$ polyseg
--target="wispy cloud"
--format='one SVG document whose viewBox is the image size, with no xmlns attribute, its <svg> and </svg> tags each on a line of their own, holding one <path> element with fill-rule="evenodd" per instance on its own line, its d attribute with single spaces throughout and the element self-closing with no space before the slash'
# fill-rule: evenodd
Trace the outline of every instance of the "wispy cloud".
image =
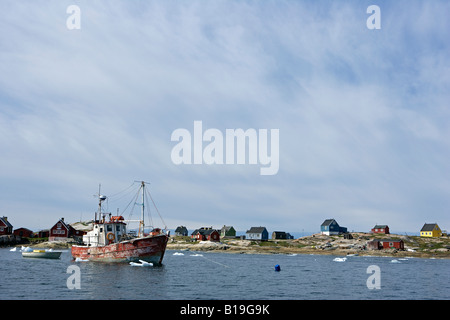
<svg viewBox="0 0 450 320">
<path fill-rule="evenodd" d="M 88 217 L 95 205 L 92 196 L 100 182 L 111 195 L 136 179 L 150 180 L 167 221 L 190 226 L 232 224 L 241 230 L 257 224 L 290 231 L 317 230 L 323 219 L 333 217 L 351 230 L 369 230 L 374 223 L 392 224 L 391 229 L 417 231 L 425 221 L 434 221 L 448 229 L 449 185 L 449 88 L 450 77 L 447 2 L 381 1 L 382 30 L 368 30 L 366 8 L 372 3 L 296 1 L 259 2 L 243 1 L 163 1 L 140 2 L 112 1 L 77 1 L 82 13 L 81 30 L 67 30 L 66 25 L 68 1 L 1 3 L 0 8 L 0 166 L 0 214 L 9 216 L 14 226 L 47 227 L 62 215 L 69 221 Z M 280 170 L 276 176 L 260 177 L 259 168 L 250 165 L 176 166 L 170 160 L 171 132 L 179 127 L 192 130 L 193 120 L 202 120 L 205 128 L 256 128 L 280 128 Z"/>
</svg>

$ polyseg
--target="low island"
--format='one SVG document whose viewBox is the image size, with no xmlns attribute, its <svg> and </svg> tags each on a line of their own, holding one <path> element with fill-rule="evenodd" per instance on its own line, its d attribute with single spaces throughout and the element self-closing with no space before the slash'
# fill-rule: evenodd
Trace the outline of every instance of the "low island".
<svg viewBox="0 0 450 320">
<path fill-rule="evenodd" d="M 176 236 L 170 239 L 166 249 L 174 250 L 207 251 L 220 251 L 229 253 L 256 254 L 309 254 L 352 255 L 388 256 L 401 257 L 442 258 L 450 258 L 450 237 L 429 238 L 413 236 L 391 234 L 385 235 L 357 232 L 352 232 L 350 237 L 342 235 L 325 235 L 320 233 L 291 240 L 274 240 L 260 241 L 233 239 L 223 239 L 219 242 L 205 241 L 195 242 L 189 237 Z M 369 245 L 371 243 L 384 240 L 393 240 L 393 242 L 402 242 L 402 249 L 395 248 L 394 246 L 386 248 L 378 247 L 374 248 Z"/>
</svg>

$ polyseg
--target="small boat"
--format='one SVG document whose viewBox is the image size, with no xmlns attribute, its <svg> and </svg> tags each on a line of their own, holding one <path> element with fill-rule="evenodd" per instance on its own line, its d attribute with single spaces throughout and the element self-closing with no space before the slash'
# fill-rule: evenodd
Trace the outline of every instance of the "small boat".
<svg viewBox="0 0 450 320">
<path fill-rule="evenodd" d="M 62 252 L 54 251 L 38 250 L 34 250 L 32 251 L 22 252 L 22 256 L 25 258 L 35 258 L 54 259 L 59 259 Z"/>
</svg>

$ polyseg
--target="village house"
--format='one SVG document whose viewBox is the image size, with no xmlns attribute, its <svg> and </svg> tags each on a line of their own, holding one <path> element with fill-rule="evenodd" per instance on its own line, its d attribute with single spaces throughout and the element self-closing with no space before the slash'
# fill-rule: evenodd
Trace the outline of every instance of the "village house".
<svg viewBox="0 0 450 320">
<path fill-rule="evenodd" d="M 322 223 L 321 228 L 321 233 L 327 235 L 337 235 L 348 232 L 346 227 L 340 227 L 338 223 L 337 223 L 335 219 L 327 219 Z"/>
<path fill-rule="evenodd" d="M 61 218 L 50 230 L 49 237 L 49 241 L 64 241 L 73 236 L 76 235 L 77 231 L 71 226 L 67 224 L 64 222 L 64 218 Z"/>
<path fill-rule="evenodd" d="M 221 229 L 220 234 L 221 238 L 235 238 L 236 236 L 236 231 L 233 226 L 226 226 L 224 225 Z"/>
<path fill-rule="evenodd" d="M 288 233 L 287 233 L 283 231 L 276 231 L 272 232 L 272 239 L 293 239 L 293 236 Z"/>
<path fill-rule="evenodd" d="M 0 235 L 11 235 L 13 231 L 13 227 L 8 220 L 6 216 L 2 216 L 4 217 L 0 217 Z"/>
<path fill-rule="evenodd" d="M 248 230 L 246 232 L 246 239 L 248 240 L 252 240 L 267 241 L 268 239 L 268 232 L 266 228 L 261 226 L 259 227 L 252 227 Z"/>
<path fill-rule="evenodd" d="M 23 238 L 29 238 L 33 237 L 33 231 L 23 227 L 21 228 L 15 229 L 13 232 L 14 235 L 19 236 Z"/>
<path fill-rule="evenodd" d="M 374 239 L 366 243 L 367 249 L 371 250 L 392 249 L 404 250 L 404 241 L 400 239 Z"/>
<path fill-rule="evenodd" d="M 381 248 L 379 240 L 375 239 L 374 240 L 368 241 L 366 245 L 368 250 L 379 250 Z"/>
<path fill-rule="evenodd" d="M 371 230 L 372 233 L 389 234 L 389 227 L 386 225 L 375 225 Z"/>
<path fill-rule="evenodd" d="M 37 232 L 36 232 L 35 236 L 38 238 L 47 238 L 49 237 L 49 233 L 50 233 L 49 229 L 43 229 L 45 230 L 41 230 Z"/>
<path fill-rule="evenodd" d="M 394 249 L 404 250 L 404 244 L 403 240 L 397 239 L 383 239 L 378 241 L 380 241 L 380 244 L 383 249 L 396 248 Z"/>
<path fill-rule="evenodd" d="M 220 240 L 220 234 L 218 230 L 214 229 L 211 227 L 201 227 L 200 229 L 196 229 L 193 233 L 192 231 L 191 238 L 198 241 L 208 241 L 219 242 Z"/>
<path fill-rule="evenodd" d="M 420 231 L 420 236 L 423 237 L 440 237 L 442 236 L 442 232 L 437 223 L 425 223 L 421 230 Z"/>
<path fill-rule="evenodd" d="M 188 236 L 188 229 L 184 226 L 178 226 L 175 231 L 175 236 Z"/>
</svg>

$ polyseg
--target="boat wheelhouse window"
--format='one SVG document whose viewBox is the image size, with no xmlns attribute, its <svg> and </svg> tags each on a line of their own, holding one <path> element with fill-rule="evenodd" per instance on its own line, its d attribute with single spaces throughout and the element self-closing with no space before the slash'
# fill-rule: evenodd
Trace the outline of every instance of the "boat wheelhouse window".
<svg viewBox="0 0 450 320">
<path fill-rule="evenodd" d="M 100 231 L 101 232 L 103 232 L 103 228 L 101 226 Z"/>
<path fill-rule="evenodd" d="M 112 231 L 112 226 L 111 225 L 107 225 L 106 227 L 107 231 Z"/>
<path fill-rule="evenodd" d="M 121 225 L 116 225 L 116 231 L 121 231 L 120 228 L 121 230 L 120 226 Z"/>
</svg>

